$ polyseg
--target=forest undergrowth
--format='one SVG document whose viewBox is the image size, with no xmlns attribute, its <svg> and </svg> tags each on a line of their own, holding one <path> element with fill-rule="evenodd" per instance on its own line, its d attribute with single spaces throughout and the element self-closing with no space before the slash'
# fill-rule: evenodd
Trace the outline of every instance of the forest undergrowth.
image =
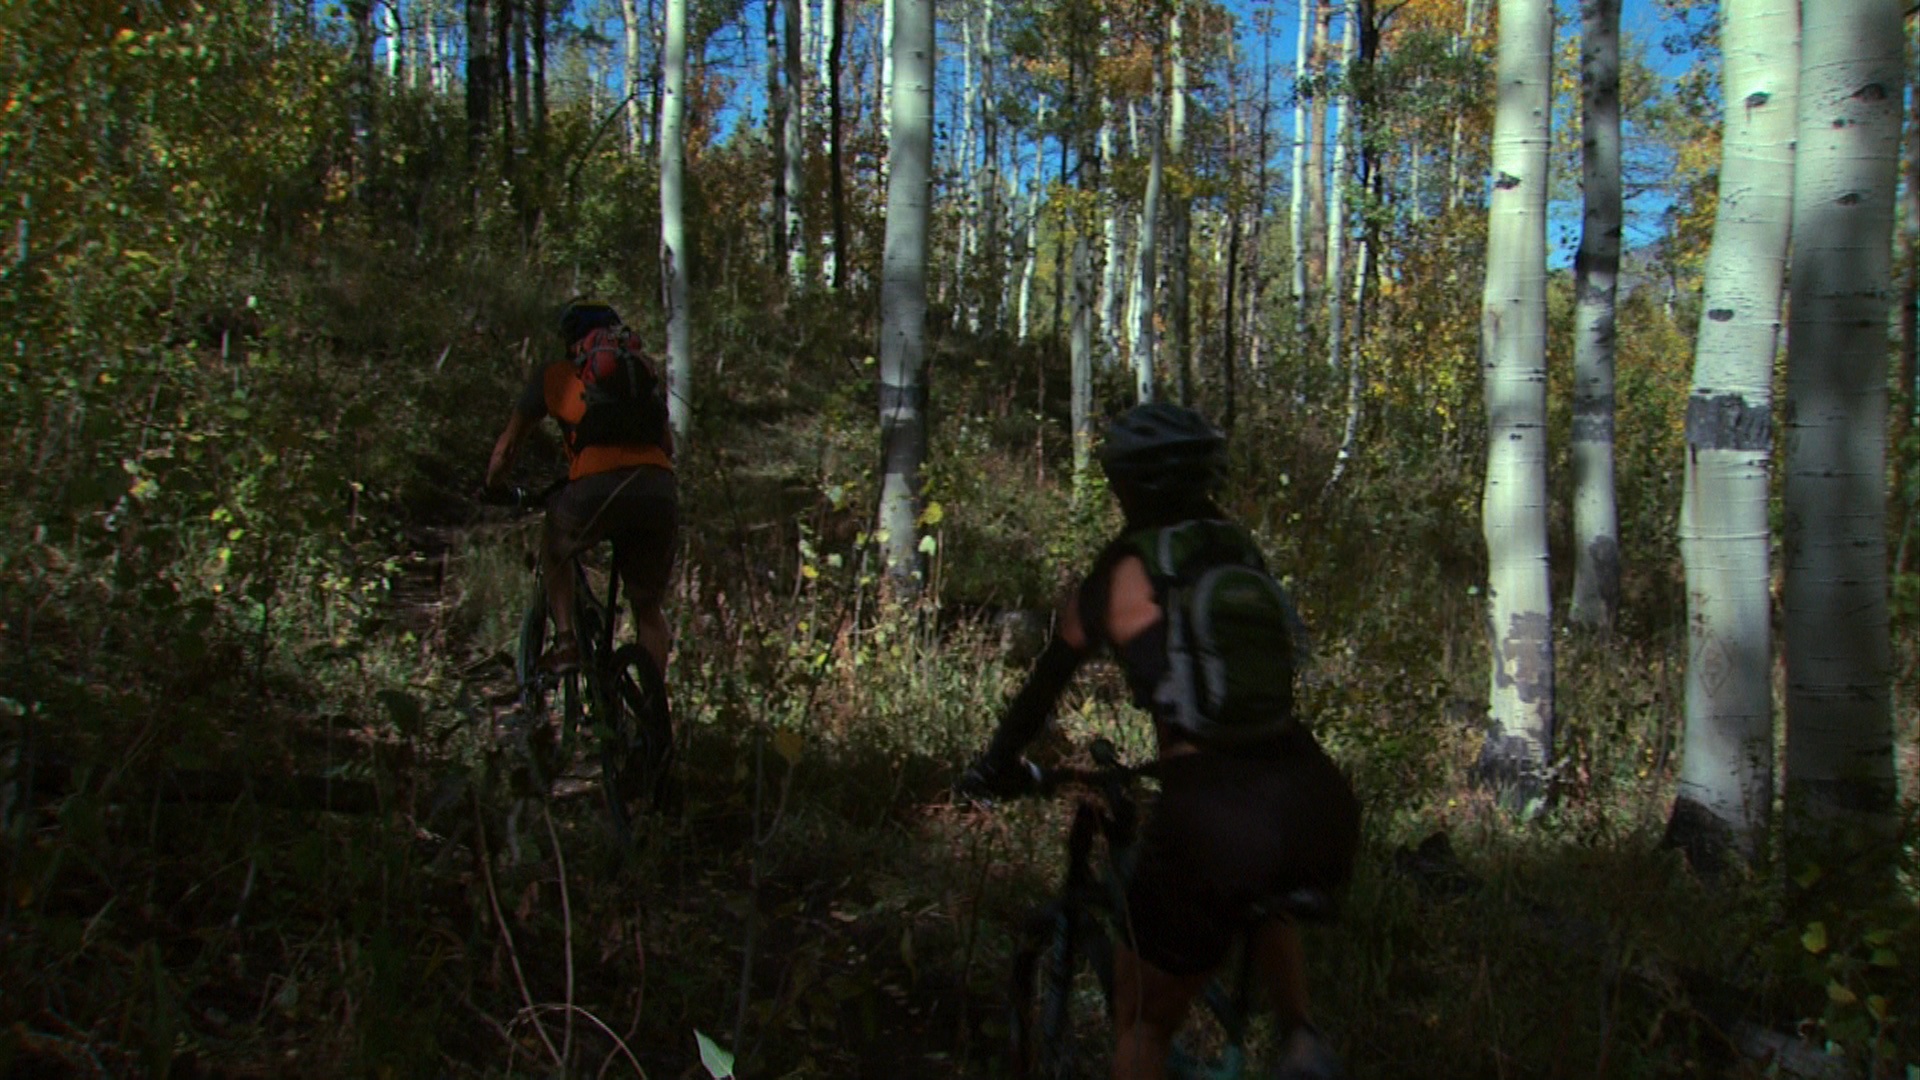
<svg viewBox="0 0 1920 1080">
<path fill-rule="evenodd" d="M 878 437 L 870 296 L 791 298 L 744 253 L 699 304 L 697 428 L 681 463 L 686 526 L 671 612 L 684 805 L 619 851 L 583 772 L 546 801 L 521 798 L 499 732 L 512 713 L 511 654 L 537 528 L 474 501 L 487 450 L 565 297 L 596 292 L 657 335 L 652 182 L 621 158 L 531 221 L 517 189 L 466 184 L 448 118 L 431 99 L 386 101 L 392 159 L 367 193 L 351 191 L 347 129 L 281 122 L 235 139 L 231 116 L 317 116 L 329 108 L 326 50 L 289 47 L 268 63 L 242 39 L 207 53 L 157 37 L 151 58 L 81 101 L 145 116 L 163 164 L 83 176 L 91 202 L 58 205 L 76 240 L 43 237 L 0 299 L 16 347 L 0 402 L 0 515 L 0 809 L 7 854 L 0 918 L 0 1076 L 704 1076 L 699 1037 L 735 1056 L 740 1077 L 1003 1077 L 1010 934 L 1060 871 L 1065 805 L 959 806 L 947 794 L 1029 660 L 1060 589 L 1119 523 L 1096 479 L 1077 492 L 1068 466 L 1066 359 L 1045 346 L 953 333 L 951 313 L 934 309 L 925 592 L 908 603 L 881 601 L 871 540 Z M 1483 446 L 1467 287 L 1379 300 L 1358 451 L 1330 492 L 1347 391 L 1305 347 L 1280 349 L 1238 389 L 1227 509 L 1256 528 L 1316 633 L 1302 700 L 1366 804 L 1365 850 L 1339 922 L 1308 933 L 1317 1014 L 1356 1077 L 1911 1075 L 1920 1062 L 1920 860 L 1914 837 L 1920 639 L 1911 574 L 1898 587 L 1895 690 L 1907 827 L 1892 904 L 1863 905 L 1846 866 L 1779 866 L 1703 878 L 1661 843 L 1683 720 L 1684 612 L 1673 524 L 1688 332 L 1644 294 L 1624 299 L 1619 434 L 1626 603 L 1612 639 L 1558 636 L 1558 805 L 1518 823 L 1470 782 L 1487 703 L 1479 502 Z M 1083 675 L 1038 754 L 1070 758 L 1103 734 L 1137 757 L 1150 749 L 1112 669 Z M 733 213 L 721 181 L 765 174 L 756 149 L 711 146 L 700 250 L 721 252 L 758 226 Z M 589 118 L 555 113 L 552 162 L 528 162 L 521 183 L 558 187 L 560 152 L 588 157 Z M 48 167 L 50 200 L 96 148 L 84 139 Z M 1435 263 L 1460 267 L 1472 225 L 1431 245 Z M 1555 567 L 1569 566 L 1564 508 L 1554 510 Z M 1124 403 L 1123 377 L 1103 371 L 1102 410 Z M 1554 445 L 1567 445 L 1566 394 L 1555 385 Z M 1556 342 L 1566 340 L 1570 288 L 1556 284 Z M 201 190 L 165 184 L 183 153 Z M 1220 387 L 1201 379 L 1201 405 L 1221 415 Z M 557 474 L 551 445 L 527 479 Z"/>
<path fill-rule="evenodd" d="M 584 775 L 546 802 L 514 797 L 511 754 L 494 738 L 512 706 L 510 654 L 538 523 L 509 520 L 470 501 L 493 410 L 510 398 L 517 356 L 462 393 L 479 406 L 446 426 L 355 551 L 366 599 L 343 615 L 303 593 L 294 611 L 174 613 L 207 647 L 191 657 L 81 603 L 36 608 L 34 682 L 11 692 L 10 730 L 34 742 L 41 769 L 9 778 L 34 827 L 15 860 L 0 942 L 7 973 L 0 1058 L 14 1075 L 703 1075 L 698 1036 L 735 1054 L 742 1077 L 1002 1077 L 1009 934 L 1058 872 L 1064 805 L 956 806 L 947 788 L 993 723 L 1059 587 L 1117 523 L 1097 488 L 1076 504 L 1052 407 L 1015 390 L 1030 352 L 949 338 L 933 368 L 942 409 L 924 523 L 934 547 L 925 597 L 905 606 L 880 602 L 868 540 L 876 427 L 859 349 L 844 342 L 769 344 L 715 391 L 682 469 L 687 527 L 672 610 L 685 808 L 649 822 L 637 851 L 618 851 Z M 1316 496 L 1333 448 L 1312 422 L 1274 406 L 1237 440 L 1232 509 L 1258 523 L 1315 629 L 1317 660 L 1302 689 L 1321 736 L 1354 776 L 1367 808 L 1365 853 L 1340 921 L 1308 936 L 1317 1012 L 1356 1076 L 1770 1076 L 1781 1046 L 1820 1075 L 1899 1075 L 1920 1059 L 1912 1018 L 1920 929 L 1910 909 L 1867 909 L 1813 881 L 1783 905 L 1768 874 L 1700 878 L 1660 842 L 1677 753 L 1681 664 L 1673 566 L 1637 564 L 1629 594 L 1652 598 L 1613 640 L 1562 639 L 1560 803 L 1537 822 L 1518 824 L 1469 783 L 1484 699 L 1484 656 L 1467 463 L 1414 476 L 1361 469 L 1331 499 Z M 1097 734 L 1148 751 L 1114 672 L 1097 668 L 1068 701 L 1042 755 L 1072 756 Z M 795 356 L 844 350 L 851 362 L 807 371 Z M 1908 702 L 1917 658 L 1907 635 L 1900 669 Z"/>
</svg>

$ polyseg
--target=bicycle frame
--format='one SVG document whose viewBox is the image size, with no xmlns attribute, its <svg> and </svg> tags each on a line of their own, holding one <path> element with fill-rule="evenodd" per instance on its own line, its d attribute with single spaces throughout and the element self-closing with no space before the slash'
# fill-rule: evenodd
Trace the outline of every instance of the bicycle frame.
<svg viewBox="0 0 1920 1080">
<path fill-rule="evenodd" d="M 583 560 L 584 549 L 567 554 L 574 581 L 571 617 L 580 652 L 580 667 L 574 672 L 559 677 L 538 666 L 551 614 L 544 566 L 536 567 L 536 589 L 523 619 L 517 668 L 523 713 L 530 719 L 544 713 L 547 692 L 558 689 L 562 697 L 556 762 L 571 763 L 576 755 L 576 738 L 583 727 L 590 730 L 601 755 L 601 785 L 614 828 L 624 843 L 632 843 L 634 818 L 629 802 L 637 785 L 659 808 L 672 752 L 672 739 L 660 674 L 638 645 L 616 646 L 621 583 L 617 568 L 610 571 L 604 599 L 594 591 Z M 535 790 L 546 791 L 554 780 L 522 732 L 523 747 Z M 542 505 L 558 485 L 532 500 L 521 494 L 520 506 Z M 539 724 L 535 730 L 549 734 L 551 729 Z"/>
<path fill-rule="evenodd" d="M 1068 865 L 1061 891 L 1045 911 L 1044 931 L 1060 961 L 1042 980 L 1038 954 L 1020 956 L 1015 965 L 1015 1009 L 1016 1074 L 1028 1076 L 1023 1041 L 1037 1037 L 1049 1045 L 1071 1041 L 1066 1016 L 1073 971 L 1081 961 L 1093 968 L 1111 1016 L 1113 995 L 1112 946 L 1125 935 L 1125 878 L 1138 838 L 1138 807 L 1128 786 L 1144 770 L 1118 765 L 1110 745 L 1093 752 L 1101 767 L 1094 770 L 1059 770 L 1042 777 L 1040 793 L 1049 794 L 1067 783 L 1095 790 L 1103 805 L 1081 800 L 1068 833 Z M 1168 1074 L 1178 1080 L 1242 1080 L 1247 1074 L 1246 1040 L 1250 1019 L 1252 955 L 1244 932 L 1227 971 L 1209 983 L 1202 1000 L 1221 1026 L 1227 1043 L 1214 1061 L 1203 1060 L 1176 1045 L 1168 1060 Z M 1096 865 L 1093 848 L 1096 834 L 1106 839 L 1105 867 Z M 1039 1032 L 1025 1015 L 1024 1003 L 1036 1004 L 1040 1012 Z"/>
</svg>

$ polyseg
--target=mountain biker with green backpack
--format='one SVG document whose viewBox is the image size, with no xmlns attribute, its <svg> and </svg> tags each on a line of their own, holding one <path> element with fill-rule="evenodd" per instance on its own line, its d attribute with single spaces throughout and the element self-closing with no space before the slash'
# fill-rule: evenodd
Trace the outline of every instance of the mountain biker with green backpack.
<svg viewBox="0 0 1920 1080">
<path fill-rule="evenodd" d="M 1112 651 L 1136 703 L 1154 718 L 1161 794 L 1146 824 L 1126 889 L 1127 936 L 1114 955 L 1115 1080 L 1163 1077 L 1172 1040 L 1189 1008 L 1243 931 L 1286 1038 L 1282 1077 L 1334 1076 L 1337 1061 L 1308 1018 L 1302 947 L 1292 922 L 1258 916 L 1262 902 L 1302 889 L 1335 890 L 1349 879 L 1359 840 L 1359 807 L 1348 781 L 1293 712 L 1292 680 L 1305 648 L 1304 627 L 1247 531 L 1225 520 L 1209 493 L 1223 471 L 1225 438 L 1193 410 L 1159 402 L 1134 408 L 1113 421 L 1099 458 L 1127 522 L 1062 606 L 1053 637 L 1003 716 L 987 750 L 970 766 L 958 787 L 964 794 L 1015 795 L 1030 786 L 1036 773 L 1020 752 L 1041 730 L 1081 662 L 1098 647 Z"/>
</svg>

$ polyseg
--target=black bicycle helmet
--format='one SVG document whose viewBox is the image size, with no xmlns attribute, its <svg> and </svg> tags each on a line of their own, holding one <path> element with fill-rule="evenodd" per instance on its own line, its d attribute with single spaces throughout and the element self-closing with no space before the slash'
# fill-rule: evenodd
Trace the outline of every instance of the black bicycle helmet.
<svg viewBox="0 0 1920 1080">
<path fill-rule="evenodd" d="M 622 325 L 621 319 L 615 311 L 606 304 L 576 301 L 568 304 L 559 318 L 559 330 L 564 344 L 570 347 L 593 330 Z"/>
<path fill-rule="evenodd" d="M 1110 424 L 1098 457 L 1110 482 L 1154 495 L 1205 494 L 1219 479 L 1225 463 L 1225 437 L 1195 410 L 1172 404 L 1156 402 L 1133 407 Z"/>
</svg>

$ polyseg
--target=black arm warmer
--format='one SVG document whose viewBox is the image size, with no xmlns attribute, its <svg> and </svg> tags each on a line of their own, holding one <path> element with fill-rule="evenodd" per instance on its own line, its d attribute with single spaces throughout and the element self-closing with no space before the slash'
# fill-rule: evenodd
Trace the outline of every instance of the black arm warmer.
<svg viewBox="0 0 1920 1080">
<path fill-rule="evenodd" d="M 1021 688 L 1008 706 L 988 747 L 988 755 L 999 760 L 1010 760 L 1017 757 L 1026 745 L 1040 733 L 1060 696 L 1070 682 L 1083 656 L 1057 636 L 1053 636 Z"/>
</svg>

